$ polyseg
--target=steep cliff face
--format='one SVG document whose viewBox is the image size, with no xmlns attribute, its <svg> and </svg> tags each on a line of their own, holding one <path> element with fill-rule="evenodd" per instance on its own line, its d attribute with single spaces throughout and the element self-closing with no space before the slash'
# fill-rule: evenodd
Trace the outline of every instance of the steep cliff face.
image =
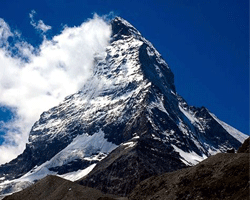
<svg viewBox="0 0 250 200">
<path fill-rule="evenodd" d="M 130 24 L 121 18 L 117 17 L 111 23 L 113 33 L 110 41 L 110 45 L 106 47 L 106 53 L 96 55 L 93 67 L 92 76 L 79 92 L 68 97 L 59 105 L 41 114 L 40 118 L 34 125 L 31 130 L 28 143 L 23 153 L 9 163 L 0 166 L 1 185 L 2 193 L 6 193 L 6 187 L 11 188 L 18 182 L 32 182 L 49 174 L 59 174 L 65 177 L 73 177 L 72 173 L 79 178 L 87 173 L 98 163 L 102 163 L 107 155 L 121 155 L 116 151 L 123 151 L 121 160 L 114 160 L 110 163 L 128 163 L 131 155 L 135 161 L 140 160 L 140 169 L 149 171 L 145 178 L 151 175 L 175 170 L 186 166 L 195 164 L 212 154 L 225 151 L 229 148 L 238 148 L 247 136 L 239 132 L 218 119 L 204 107 L 200 108 L 189 106 L 182 97 L 177 94 L 174 83 L 174 76 L 167 64 L 156 49 Z M 175 161 L 166 163 L 163 158 Z M 141 180 L 144 175 L 140 174 L 137 181 Z M 154 170 L 157 166 L 162 166 L 160 170 Z M 150 165 L 144 163 L 150 159 Z M 17 189 L 10 189 L 7 191 L 12 192 Z M 130 176 L 133 171 L 131 167 Z M 120 193 L 124 194 L 124 189 Z M 100 172 L 106 168 L 105 166 Z"/>
</svg>

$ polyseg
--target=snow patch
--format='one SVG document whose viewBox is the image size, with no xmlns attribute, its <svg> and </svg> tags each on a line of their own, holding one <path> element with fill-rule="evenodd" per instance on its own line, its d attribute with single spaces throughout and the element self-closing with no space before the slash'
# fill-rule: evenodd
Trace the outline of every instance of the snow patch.
<svg viewBox="0 0 250 200">
<path fill-rule="evenodd" d="M 178 120 L 180 120 L 178 124 L 178 128 L 180 129 L 183 134 L 189 136 L 189 130 L 187 126 L 183 123 L 181 119 Z"/>
<path fill-rule="evenodd" d="M 93 170 L 96 165 L 97 164 L 93 164 L 88 167 L 82 170 L 74 171 L 76 172 L 71 172 L 61 175 L 56 175 L 58 176 L 65 179 L 72 181 L 75 181 L 81 178 L 82 178 L 88 174 Z"/>
<path fill-rule="evenodd" d="M 182 158 L 181 160 L 186 164 L 191 166 L 194 165 L 195 165 L 203 160 L 207 158 L 207 156 L 203 154 L 203 156 L 202 157 L 197 154 L 193 151 L 189 152 L 185 152 L 179 148 L 174 145 L 171 146 L 175 149 L 175 151 L 179 153 Z"/>
<path fill-rule="evenodd" d="M 41 179 L 48 175 L 57 175 L 57 173 L 49 170 L 49 168 L 64 165 L 76 159 L 95 160 L 100 160 L 104 158 L 106 153 L 107 154 L 118 146 L 108 141 L 104 137 L 104 133 L 101 129 L 98 132 L 92 135 L 85 134 L 77 136 L 68 146 L 53 157 L 53 158 L 39 166 L 36 166 L 31 170 L 21 177 L 17 179 L 11 180 L 12 181 L 7 180 L 1 183 L 0 184 L 0 191 L 1 191 L 11 186 L 12 193 L 19 191 L 27 187 L 32 184 L 37 180 Z M 82 177 L 80 176 L 85 176 L 94 168 L 95 164 L 93 164 L 88 167 L 84 169 L 73 172 L 67 173 L 63 175 L 58 175 L 69 180 L 76 180 Z"/>
<path fill-rule="evenodd" d="M 199 129 L 200 132 L 203 133 L 205 132 L 204 127 L 205 126 L 207 125 L 204 122 L 203 126 L 200 121 L 201 120 L 202 120 L 204 119 L 200 119 L 200 120 L 196 118 L 194 115 L 195 114 L 189 111 L 191 110 L 185 110 L 179 103 L 179 108 L 180 110 L 186 117 L 191 123 L 192 124 Z"/>
<path fill-rule="evenodd" d="M 163 101 L 163 97 L 157 97 L 157 100 L 153 102 L 150 103 L 149 107 L 150 109 L 157 108 L 161 111 L 167 114 L 168 116 L 169 114 L 164 106 Z"/>
<path fill-rule="evenodd" d="M 223 128 L 232 136 L 240 142 L 243 143 L 249 136 L 239 131 L 231 126 L 220 120 L 212 113 L 209 112 L 209 113 Z"/>
<path fill-rule="evenodd" d="M 101 152 L 105 154 L 109 153 L 110 152 L 118 146 L 108 141 L 104 137 L 104 133 L 102 130 L 98 130 L 100 131 L 92 135 L 85 134 L 79 135 L 64 149 L 54 156 L 49 162 L 49 163 L 45 166 L 49 168 L 52 167 L 61 166 L 70 162 L 76 159 L 80 159 L 93 156 L 97 153 Z"/>
<path fill-rule="evenodd" d="M 127 147 L 124 149 L 126 149 L 134 147 L 137 143 L 138 142 L 131 142 L 133 141 L 125 143 L 122 144 L 122 145 Z"/>
</svg>

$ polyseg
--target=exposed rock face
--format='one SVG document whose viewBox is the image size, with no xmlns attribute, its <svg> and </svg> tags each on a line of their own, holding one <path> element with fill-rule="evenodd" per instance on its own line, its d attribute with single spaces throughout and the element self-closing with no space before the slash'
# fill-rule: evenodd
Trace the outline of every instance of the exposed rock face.
<svg viewBox="0 0 250 200">
<path fill-rule="evenodd" d="M 9 163 L 0 166 L 0 194 L 5 192 L 8 186 L 10 192 L 22 189 L 23 185 L 17 187 L 17 183 L 24 182 L 29 183 L 42 178 L 48 174 L 60 174 L 75 180 L 72 174 L 76 177 L 87 175 L 83 170 L 87 168 L 88 173 L 99 162 L 95 170 L 98 176 L 91 173 L 91 178 L 86 179 L 85 184 L 90 184 L 99 188 L 106 192 L 112 192 L 120 194 L 127 194 L 136 183 L 150 176 L 155 175 L 193 165 L 216 152 L 224 152 L 230 148 L 238 148 L 247 136 L 243 134 L 221 121 L 204 107 L 200 108 L 189 106 L 182 97 L 177 94 L 174 83 L 174 76 L 169 67 L 155 48 L 128 22 L 118 17 L 111 21 L 111 25 L 113 32 L 110 43 L 103 54 L 96 55 L 91 78 L 78 93 L 69 96 L 59 105 L 41 114 L 40 119 L 33 125 L 26 148 L 23 153 Z M 118 167 L 115 172 L 113 168 L 120 165 L 129 168 L 123 182 Z M 125 187 L 126 181 L 130 179 L 134 172 L 136 176 L 129 188 Z M 107 183 L 105 177 L 111 171 L 113 179 L 108 181 L 109 185 L 102 187 Z M 115 192 L 117 181 L 124 187 Z M 129 145 L 125 149 L 123 145 L 136 140 L 135 145 Z M 100 182 L 96 185 L 100 174 L 102 174 Z M 139 163 L 138 168 L 134 167 Z M 14 180 L 9 182 L 5 180 Z"/>
<path fill-rule="evenodd" d="M 154 175 L 159 175 L 167 171 L 174 171 L 186 167 L 186 165 L 180 160 L 177 152 L 175 152 L 173 146 L 168 146 L 160 141 L 142 137 L 137 139 L 133 139 L 128 142 L 121 145 L 109 154 L 105 159 L 98 163 L 96 167 L 92 170 L 88 176 L 76 182 L 90 187 L 96 188 L 106 193 L 117 194 L 121 196 L 127 196 L 137 184 L 141 181 Z"/>
<path fill-rule="evenodd" d="M 138 185 L 130 195 L 129 199 L 133 200 L 150 199 L 156 199 L 163 200 L 167 199 L 176 200 L 196 200 L 200 199 L 209 200 L 221 199 L 238 200 L 245 200 L 249 199 L 249 156 L 247 153 L 235 154 L 222 154 L 220 153 L 205 160 L 195 166 L 170 173 L 166 173 L 160 176 L 155 176 L 145 180 Z"/>
<path fill-rule="evenodd" d="M 248 137 L 240 147 L 237 152 L 238 153 L 249 153 L 250 149 L 250 137 Z"/>
</svg>

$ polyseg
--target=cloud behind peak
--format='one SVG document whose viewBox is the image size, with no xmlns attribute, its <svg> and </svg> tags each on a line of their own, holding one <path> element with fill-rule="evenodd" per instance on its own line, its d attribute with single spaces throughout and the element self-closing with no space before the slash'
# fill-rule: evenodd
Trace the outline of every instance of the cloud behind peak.
<svg viewBox="0 0 250 200">
<path fill-rule="evenodd" d="M 58 104 L 68 95 L 72 94 L 81 89 L 85 82 L 90 77 L 95 54 L 103 52 L 109 43 L 111 33 L 111 29 L 104 19 L 95 14 L 92 19 L 90 19 L 76 27 L 69 27 L 65 26 L 62 32 L 49 40 L 44 37 L 41 45 L 36 48 L 22 40 L 14 40 L 15 44 L 11 48 L 7 40 L 11 37 L 16 37 L 17 31 L 12 31 L 4 19 L 0 19 L 0 41 L 4 41 L 0 49 L 0 105 L 8 107 L 13 110 L 14 118 L 10 121 L 1 123 L 0 128 L 6 132 L 4 142 L 0 147 L 0 164 L 7 162 L 14 158 L 24 150 L 31 127 L 38 118 L 42 112 Z M 33 18 L 36 11 L 31 11 L 30 16 L 34 23 L 34 27 L 44 33 L 51 28 L 42 22 L 35 22 Z"/>
</svg>

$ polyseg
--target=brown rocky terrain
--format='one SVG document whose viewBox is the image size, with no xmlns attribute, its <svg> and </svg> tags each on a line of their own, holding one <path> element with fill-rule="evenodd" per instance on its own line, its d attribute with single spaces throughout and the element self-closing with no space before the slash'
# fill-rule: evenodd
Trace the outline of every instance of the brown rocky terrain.
<svg viewBox="0 0 250 200">
<path fill-rule="evenodd" d="M 212 156 L 195 166 L 169 173 L 166 173 L 160 176 L 155 176 L 145 180 L 138 184 L 128 198 L 132 200 L 146 199 L 151 200 L 156 199 L 161 200 L 166 199 L 177 200 L 197 200 L 201 199 L 206 200 L 220 200 L 224 199 L 231 200 L 249 200 L 249 153 L 241 153 L 233 154 L 219 153 L 219 154 Z"/>
<path fill-rule="evenodd" d="M 116 196 L 112 195 L 104 194 L 101 192 L 95 189 L 87 187 L 82 186 L 78 184 L 59 177 L 50 175 L 44 178 L 33 185 L 19 192 L 13 194 L 4 198 L 4 200 L 72 200 L 70 199 L 79 200 L 124 200 L 124 198 L 120 198 Z"/>
<path fill-rule="evenodd" d="M 249 153 L 250 147 L 250 136 L 249 138 L 245 140 L 241 147 L 238 149 L 237 153 Z"/>
</svg>

